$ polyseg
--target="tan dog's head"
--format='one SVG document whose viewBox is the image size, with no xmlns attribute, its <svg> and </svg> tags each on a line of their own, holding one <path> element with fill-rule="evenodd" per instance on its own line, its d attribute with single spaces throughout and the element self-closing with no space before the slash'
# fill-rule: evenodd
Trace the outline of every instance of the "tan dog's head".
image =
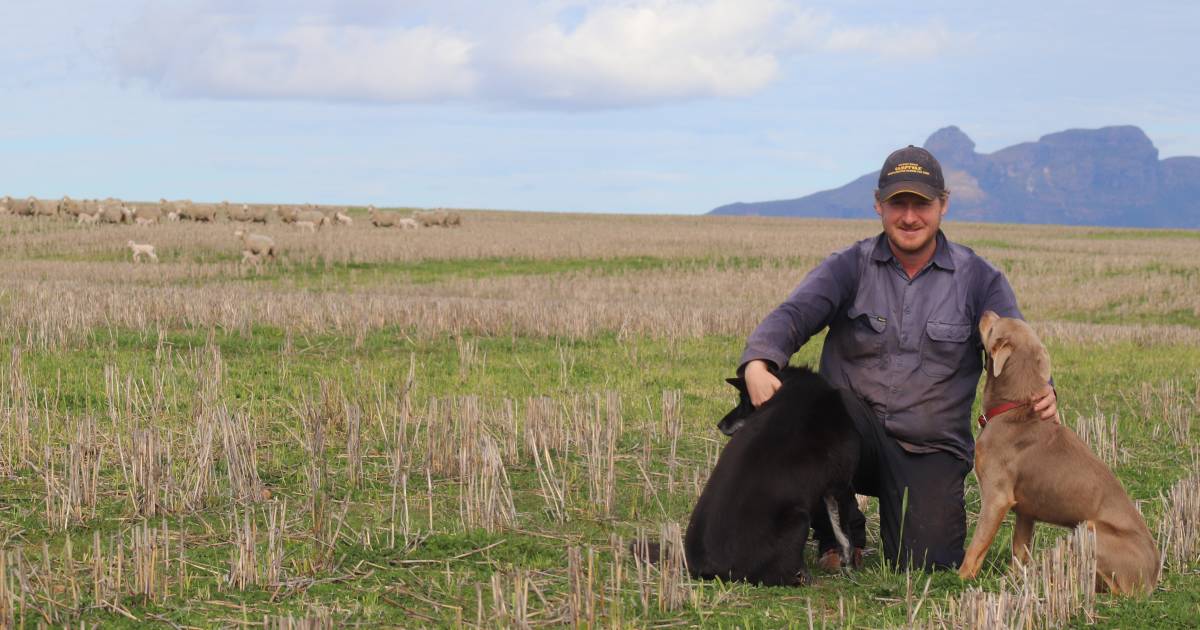
<svg viewBox="0 0 1200 630">
<path fill-rule="evenodd" d="M 1013 318 L 1002 318 L 990 310 L 982 315 L 979 325 L 980 336 L 989 358 L 989 383 L 994 379 L 999 381 L 1003 375 L 1003 381 L 1019 389 L 1040 390 L 1048 383 L 1051 373 L 1051 366 L 1049 354 L 1031 327 L 1024 321 Z"/>
</svg>

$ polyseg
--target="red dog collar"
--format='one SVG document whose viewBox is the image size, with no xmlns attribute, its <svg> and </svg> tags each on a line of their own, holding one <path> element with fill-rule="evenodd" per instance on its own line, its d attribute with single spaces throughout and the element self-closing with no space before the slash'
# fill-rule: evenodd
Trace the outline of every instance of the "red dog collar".
<svg viewBox="0 0 1200 630">
<path fill-rule="evenodd" d="M 978 422 L 981 428 L 985 427 L 993 418 L 1005 412 L 1024 406 L 1029 403 L 1024 403 L 1006 402 L 988 409 L 978 417 Z"/>
</svg>

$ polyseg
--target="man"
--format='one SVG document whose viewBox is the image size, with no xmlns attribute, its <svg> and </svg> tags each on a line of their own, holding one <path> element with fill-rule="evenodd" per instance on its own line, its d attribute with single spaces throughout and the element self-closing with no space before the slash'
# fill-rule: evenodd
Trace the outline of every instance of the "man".
<svg viewBox="0 0 1200 630">
<path fill-rule="evenodd" d="M 791 355 L 811 337 L 828 326 L 818 371 L 840 390 L 863 441 L 862 453 L 855 479 L 855 492 L 878 497 L 884 559 L 901 568 L 951 568 L 962 562 L 966 528 L 963 483 L 972 466 L 974 446 L 969 417 L 984 359 L 976 324 L 987 309 L 1007 317 L 1021 317 L 1011 288 L 1004 274 L 966 247 L 948 241 L 939 226 L 950 202 L 939 163 L 927 150 L 910 145 L 889 155 L 880 173 L 874 204 L 884 232 L 831 255 L 810 272 L 784 303 L 771 312 L 749 337 L 740 366 L 755 407 L 767 401 L 781 385 L 771 371 L 786 364 Z M 838 567 L 838 547 L 824 518 L 815 518 L 822 567 Z M 1045 420 L 1057 420 L 1056 396 L 1050 384 L 1032 404 Z M 864 546 L 863 516 L 856 514 L 854 546 Z"/>
</svg>

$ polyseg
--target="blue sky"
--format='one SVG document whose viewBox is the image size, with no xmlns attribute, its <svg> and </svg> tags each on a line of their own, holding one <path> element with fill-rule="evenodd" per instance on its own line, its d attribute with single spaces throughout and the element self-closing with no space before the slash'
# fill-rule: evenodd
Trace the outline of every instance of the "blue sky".
<svg viewBox="0 0 1200 630">
<path fill-rule="evenodd" d="M 700 213 L 725 203 L 796 197 L 840 185 L 877 167 L 891 149 L 923 140 L 942 125 L 958 124 L 984 153 L 1067 128 L 1133 124 L 1143 128 L 1164 156 L 1200 155 L 1200 55 L 1194 39 L 1200 4 L 1172 2 L 810 2 L 771 0 L 484 1 L 250 0 L 68 2 L 5 0 L 0 9 L 6 42 L 0 49 L 0 194 L 18 195 L 334 203 L 601 212 Z"/>
</svg>

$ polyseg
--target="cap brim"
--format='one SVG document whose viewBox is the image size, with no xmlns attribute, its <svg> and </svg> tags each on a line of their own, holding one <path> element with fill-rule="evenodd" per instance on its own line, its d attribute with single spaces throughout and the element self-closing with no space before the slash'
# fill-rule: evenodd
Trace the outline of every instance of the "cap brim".
<svg viewBox="0 0 1200 630">
<path fill-rule="evenodd" d="M 941 192 L 929 185 L 921 182 L 913 181 L 900 181 L 887 186 L 880 190 L 879 197 L 880 201 L 885 201 L 899 194 L 906 193 L 912 193 L 931 201 L 940 197 Z"/>
</svg>

